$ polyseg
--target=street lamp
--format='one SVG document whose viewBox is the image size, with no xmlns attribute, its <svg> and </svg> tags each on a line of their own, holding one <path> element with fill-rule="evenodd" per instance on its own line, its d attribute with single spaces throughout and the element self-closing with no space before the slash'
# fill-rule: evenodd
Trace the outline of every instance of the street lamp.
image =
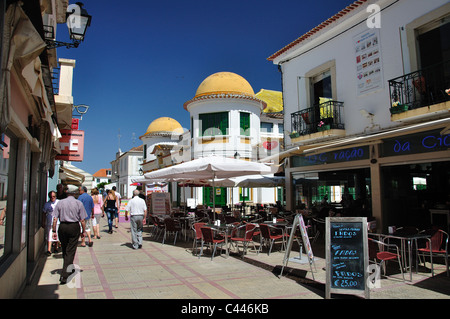
<svg viewBox="0 0 450 319">
<path fill-rule="evenodd" d="M 54 31 L 52 26 L 44 26 L 46 29 L 46 33 L 51 35 L 44 40 L 46 40 L 47 48 L 51 49 L 64 46 L 67 48 L 77 48 L 84 39 L 87 28 L 90 26 L 91 21 L 91 17 L 88 13 L 83 7 L 83 3 L 77 2 L 76 4 L 72 4 L 68 6 L 66 13 L 67 26 L 69 31 L 70 38 L 72 41 L 71 43 L 67 43 L 59 41 L 53 40 L 55 38 Z"/>
</svg>

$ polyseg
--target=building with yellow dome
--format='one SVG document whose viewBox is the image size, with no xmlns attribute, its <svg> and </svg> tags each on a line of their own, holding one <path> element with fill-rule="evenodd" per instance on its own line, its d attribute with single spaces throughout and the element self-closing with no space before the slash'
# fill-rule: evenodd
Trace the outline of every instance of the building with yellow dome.
<svg viewBox="0 0 450 319">
<path fill-rule="evenodd" d="M 231 72 L 218 72 L 207 77 L 199 86 L 194 97 L 190 100 L 184 103 L 184 107 L 190 114 L 191 121 L 192 157 L 197 158 L 212 155 L 228 157 L 238 157 L 250 160 L 257 160 L 257 154 L 255 147 L 260 141 L 260 115 L 267 106 L 265 102 L 256 97 L 253 89 L 246 79 L 239 75 Z"/>
<path fill-rule="evenodd" d="M 283 142 L 282 117 L 276 116 L 268 116 L 268 114 L 281 114 L 283 108 L 282 103 L 281 92 L 266 90 L 261 90 L 256 94 L 249 82 L 240 75 L 230 72 L 219 72 L 206 77 L 199 85 L 193 98 L 183 104 L 184 109 L 190 113 L 190 130 L 184 130 L 175 119 L 168 117 L 161 117 L 151 122 L 146 131 L 140 138 L 143 143 L 143 155 L 142 172 L 148 172 L 190 160 L 211 155 L 239 158 L 244 160 L 257 161 L 278 152 Z M 278 189 L 253 190 L 240 188 L 230 189 L 217 187 L 215 193 L 215 201 L 217 206 L 225 205 L 242 201 L 260 203 L 274 203 L 279 197 Z M 182 192 L 175 183 L 171 183 L 170 190 L 173 202 L 186 202 L 185 197 L 195 199 L 195 203 L 207 205 L 212 205 L 213 200 L 213 190 L 209 188 L 189 188 Z"/>
<path fill-rule="evenodd" d="M 190 157 L 185 158 L 183 157 L 175 161 L 171 153 L 172 149 L 182 150 L 182 142 L 185 131 L 179 122 L 172 118 L 168 117 L 161 117 L 156 119 L 150 123 L 144 135 L 140 137 L 143 143 L 143 158 L 142 171 L 147 172 L 167 166 L 169 166 L 177 162 L 180 162 L 184 160 L 190 160 Z M 188 155 L 188 151 L 184 153 Z"/>
<path fill-rule="evenodd" d="M 169 136 L 182 134 L 184 131 L 182 127 L 178 121 L 169 117 L 162 117 L 157 119 L 150 123 L 144 136 Z"/>
</svg>

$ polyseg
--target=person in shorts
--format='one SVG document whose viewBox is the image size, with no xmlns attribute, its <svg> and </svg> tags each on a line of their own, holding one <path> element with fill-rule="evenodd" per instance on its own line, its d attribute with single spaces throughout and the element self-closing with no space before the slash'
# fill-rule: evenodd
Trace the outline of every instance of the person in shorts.
<svg viewBox="0 0 450 319">
<path fill-rule="evenodd" d="M 87 217 L 85 223 L 85 231 L 88 238 L 88 243 L 89 247 L 93 247 L 93 242 L 91 236 L 91 232 L 92 220 L 94 217 L 94 203 L 92 198 L 87 192 L 87 188 L 84 186 L 80 186 L 82 187 L 79 187 L 80 194 L 78 198 L 78 200 L 82 202 L 87 214 Z M 85 247 L 86 245 L 85 240 L 83 239 L 80 246 Z"/>
</svg>

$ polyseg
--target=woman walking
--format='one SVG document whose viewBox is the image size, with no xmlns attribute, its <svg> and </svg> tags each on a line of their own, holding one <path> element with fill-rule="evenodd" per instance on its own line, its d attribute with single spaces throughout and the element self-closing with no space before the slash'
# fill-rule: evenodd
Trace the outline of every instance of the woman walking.
<svg viewBox="0 0 450 319">
<path fill-rule="evenodd" d="M 118 198 L 113 190 L 108 190 L 108 193 L 104 201 L 103 206 L 108 218 L 108 226 L 109 228 L 108 233 L 111 234 L 113 233 L 112 226 L 113 226 L 113 222 L 115 218 L 116 211 L 118 211 L 119 205 Z"/>
<path fill-rule="evenodd" d="M 94 238 L 99 239 L 101 238 L 99 234 L 99 229 L 100 218 L 104 216 L 104 213 L 102 209 L 103 201 L 103 199 L 99 192 L 97 188 L 93 188 L 95 189 L 92 189 L 91 194 L 94 204 L 94 212 L 95 226 L 93 226 Z"/>
</svg>

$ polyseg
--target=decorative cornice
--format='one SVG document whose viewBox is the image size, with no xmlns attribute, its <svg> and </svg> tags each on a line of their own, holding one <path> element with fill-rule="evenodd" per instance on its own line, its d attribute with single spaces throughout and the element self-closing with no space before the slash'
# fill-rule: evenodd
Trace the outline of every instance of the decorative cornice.
<svg viewBox="0 0 450 319">
<path fill-rule="evenodd" d="M 139 137 L 141 139 L 145 137 L 178 137 L 182 135 L 182 133 L 173 132 L 167 131 L 158 131 L 160 132 L 155 132 L 147 133 Z"/>
<path fill-rule="evenodd" d="M 237 93 L 230 93 L 224 92 L 222 93 L 216 93 L 204 95 L 197 96 L 190 100 L 184 103 L 184 109 L 187 110 L 188 105 L 195 102 L 200 101 L 215 99 L 231 99 L 229 98 L 247 100 L 258 102 L 262 104 L 264 110 L 267 106 L 267 103 L 253 96 Z"/>
</svg>

